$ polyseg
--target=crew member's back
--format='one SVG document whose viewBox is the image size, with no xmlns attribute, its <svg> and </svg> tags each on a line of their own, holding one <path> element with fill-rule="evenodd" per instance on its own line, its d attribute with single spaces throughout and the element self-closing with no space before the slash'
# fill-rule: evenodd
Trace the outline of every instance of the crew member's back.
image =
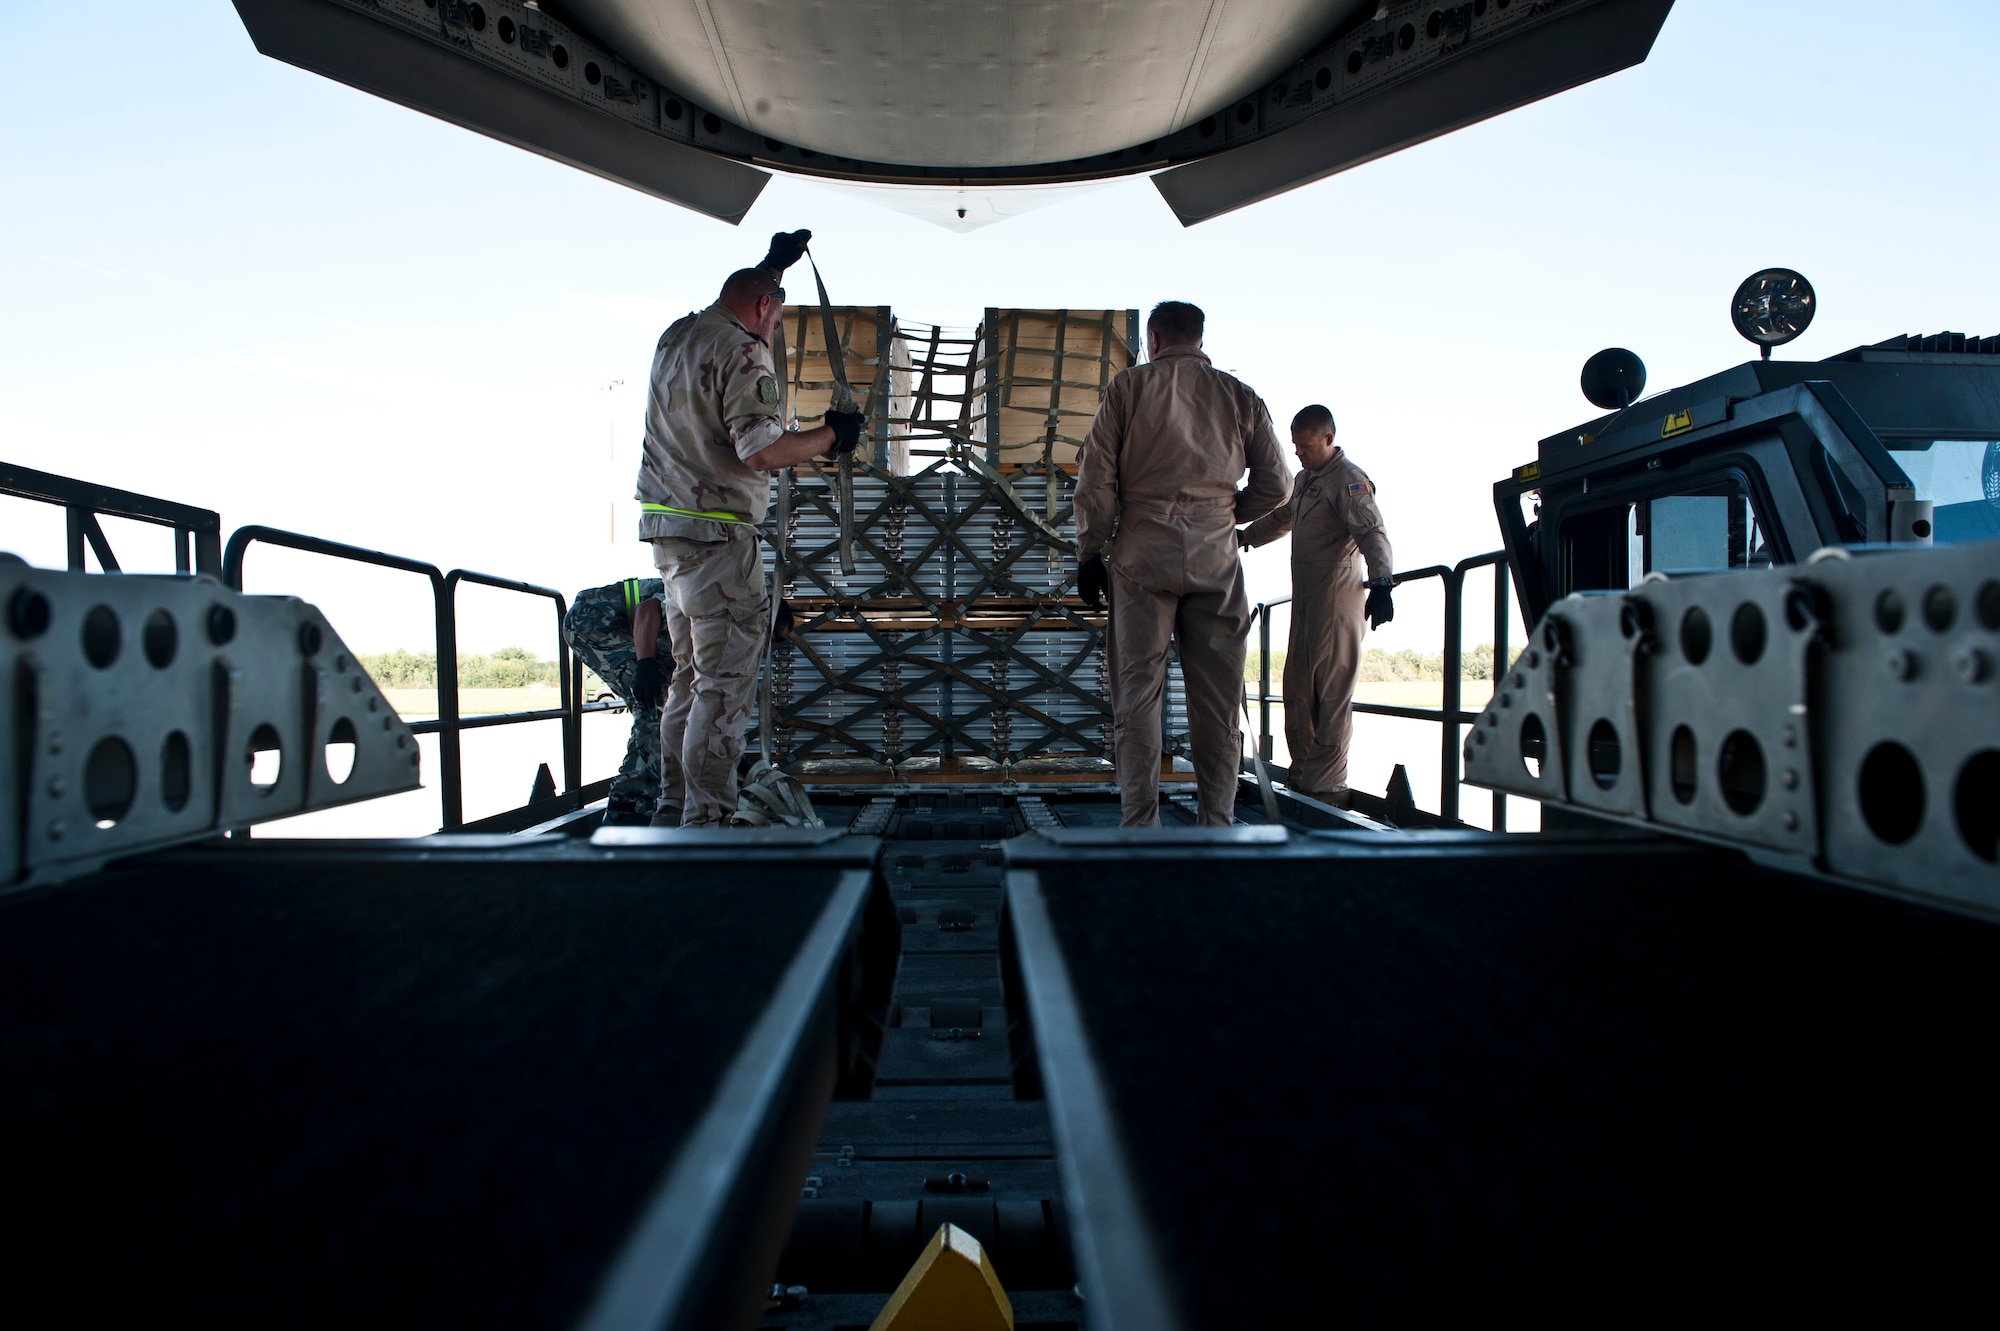
<svg viewBox="0 0 2000 1331">
<path fill-rule="evenodd" d="M 1088 597 L 1108 577 L 1112 606 L 1107 641 L 1114 715 L 1114 753 L 1126 826 L 1156 825 L 1161 752 L 1160 707 L 1170 637 L 1179 644 L 1203 825 L 1230 824 L 1242 743 L 1237 721 L 1249 612 L 1233 530 L 1281 505 L 1289 495 L 1289 484 L 1267 408 L 1251 388 L 1212 366 L 1201 350 L 1203 315 L 1193 305 L 1166 301 L 1152 311 L 1147 331 L 1149 361 L 1113 378 L 1080 453 L 1075 502 L 1078 526 L 1079 587 Z M 1251 480 L 1241 492 L 1236 485 L 1247 469 Z"/>
</svg>

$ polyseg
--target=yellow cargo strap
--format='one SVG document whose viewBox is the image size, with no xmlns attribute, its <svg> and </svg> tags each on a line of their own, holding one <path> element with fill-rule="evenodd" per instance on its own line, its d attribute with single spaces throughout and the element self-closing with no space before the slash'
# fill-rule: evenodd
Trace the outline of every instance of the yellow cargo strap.
<svg viewBox="0 0 2000 1331">
<path fill-rule="evenodd" d="M 693 519 L 749 524 L 750 520 L 747 516 L 725 511 L 706 511 L 688 510 L 650 502 L 641 502 L 642 512 L 664 514 Z"/>
</svg>

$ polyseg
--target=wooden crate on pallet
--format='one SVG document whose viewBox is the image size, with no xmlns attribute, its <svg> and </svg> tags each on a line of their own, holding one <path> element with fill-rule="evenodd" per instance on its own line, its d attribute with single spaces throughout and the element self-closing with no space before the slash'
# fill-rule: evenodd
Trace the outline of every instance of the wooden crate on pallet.
<svg viewBox="0 0 2000 1331">
<path fill-rule="evenodd" d="M 1061 553 L 1075 540 L 1068 474 L 1017 473 L 1006 481 L 963 462 L 936 458 L 914 475 L 900 478 L 863 465 L 853 479 L 854 569 L 843 574 L 836 555 L 840 521 L 835 475 L 824 463 L 807 463 L 780 475 L 762 546 L 767 572 L 798 618 L 793 638 L 773 645 L 756 734 L 760 748 L 768 717 L 773 758 L 794 773 L 815 781 L 842 763 L 918 776 L 931 763 L 942 774 L 968 761 L 995 778 L 1045 765 L 1066 780 L 1110 781 L 1111 719 L 1101 614 L 1085 611 L 1074 591 L 1074 560 Z M 1170 668 L 1162 714 L 1168 753 L 1186 749 L 1185 700 L 1178 668 Z"/>
<path fill-rule="evenodd" d="M 870 443 L 848 475 L 818 460 L 787 471 L 766 524 L 766 567 L 799 618 L 796 634 L 773 648 L 756 734 L 780 764 L 809 779 L 880 779 L 886 770 L 901 778 L 1110 780 L 1111 718 L 1101 616 L 1084 613 L 1074 591 L 1072 504 L 1077 453 L 1111 377 L 1137 359 L 1138 311 L 992 310 L 974 331 L 897 322 L 885 307 L 834 307 L 835 341 L 857 401 L 870 406 Z M 831 403 L 833 379 L 820 310 L 789 306 L 775 350 L 786 370 L 788 417 L 799 428 L 817 424 Z M 1170 668 L 1162 714 L 1168 753 L 1186 750 L 1185 700 L 1177 668 Z M 843 532 L 851 543 L 851 567 L 842 572 Z"/>
<path fill-rule="evenodd" d="M 1138 310 L 1039 310 L 988 308 L 980 331 L 982 355 L 975 370 L 970 426 L 974 442 L 985 447 L 989 461 L 1006 468 L 1042 464 L 1074 474 L 1078 450 L 1113 375 L 1137 362 L 1139 355 Z"/>
<path fill-rule="evenodd" d="M 844 371 L 858 409 L 866 410 L 870 417 L 861 455 L 894 474 L 907 474 L 910 469 L 908 443 L 893 427 L 893 422 L 909 416 L 912 378 L 908 347 L 902 347 L 890 306 L 831 306 Z M 783 368 L 782 402 L 788 427 L 807 430 L 821 424 L 834 399 L 835 383 L 819 305 L 788 305 L 773 346 L 773 358 Z"/>
</svg>

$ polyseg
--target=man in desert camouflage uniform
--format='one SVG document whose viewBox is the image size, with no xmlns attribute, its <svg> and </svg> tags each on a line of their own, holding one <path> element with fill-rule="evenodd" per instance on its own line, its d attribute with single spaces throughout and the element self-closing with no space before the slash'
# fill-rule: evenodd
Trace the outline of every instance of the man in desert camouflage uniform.
<svg viewBox="0 0 2000 1331">
<path fill-rule="evenodd" d="M 1261 546 L 1290 533 L 1293 591 L 1291 626 L 1283 677 L 1284 716 L 1291 788 L 1345 808 L 1350 802 L 1347 766 L 1352 724 L 1350 711 L 1366 622 L 1375 629 L 1392 619 L 1392 555 L 1371 479 L 1334 444 L 1335 426 L 1329 409 L 1315 404 L 1301 410 L 1292 422 L 1292 445 L 1301 465 L 1289 503 L 1241 530 L 1238 543 L 1247 548 Z"/>
<path fill-rule="evenodd" d="M 768 342 L 783 318 L 784 298 L 778 275 L 802 254 L 810 232 L 777 235 L 762 265 L 731 274 L 714 305 L 677 321 L 660 338 L 653 361 L 637 497 L 642 501 L 641 538 L 650 542 L 665 585 L 664 620 L 676 666 L 661 716 L 661 787 L 654 825 L 725 826 L 737 805 L 738 764 L 751 711 L 769 609 L 755 527 L 768 510 L 770 474 L 822 453 L 852 452 L 858 442 L 863 417 L 857 412 L 828 412 L 825 425 L 805 432 L 786 431 L 781 416 L 781 393 Z"/>
<path fill-rule="evenodd" d="M 672 659 L 673 647 L 662 618 L 663 582 L 659 579 L 626 579 L 621 582 L 578 592 L 565 617 L 562 632 L 571 649 L 630 708 L 631 722 L 624 759 L 609 788 L 605 822 L 612 825 L 649 820 L 659 798 L 662 684 L 659 661 Z"/>
</svg>

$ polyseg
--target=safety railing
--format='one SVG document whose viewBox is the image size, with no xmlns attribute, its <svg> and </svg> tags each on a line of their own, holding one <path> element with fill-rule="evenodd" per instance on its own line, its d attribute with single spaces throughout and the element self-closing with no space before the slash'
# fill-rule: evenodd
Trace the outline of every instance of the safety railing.
<svg viewBox="0 0 2000 1331">
<path fill-rule="evenodd" d="M 559 707 L 459 719 L 459 730 L 555 719 L 563 722 L 562 758 L 564 771 L 563 792 L 578 789 L 581 766 L 581 714 L 574 704 L 581 701 L 580 681 L 572 678 L 572 657 L 562 630 L 567 608 L 565 598 L 554 590 L 523 582 L 459 569 L 447 574 L 446 581 L 455 624 L 456 588 L 466 583 L 550 599 L 553 603 L 558 657 Z M 456 687 L 454 659 L 454 693 Z"/>
<path fill-rule="evenodd" d="M 459 735 L 468 730 L 549 720 L 561 721 L 563 784 L 555 801 L 535 801 L 474 824 L 483 830 L 509 830 L 582 805 L 608 783 L 581 783 L 581 720 L 586 713 L 623 710 L 625 703 L 588 703 L 583 700 L 583 664 L 569 650 L 561 628 L 568 607 L 560 592 L 525 582 L 459 569 L 446 574 L 427 562 L 255 524 L 238 529 L 223 549 L 219 513 L 211 510 L 0 462 L 0 493 L 65 508 L 67 522 L 69 571 L 86 572 L 86 551 L 106 574 L 122 570 L 97 518 L 111 516 L 173 528 L 177 573 L 219 575 L 228 587 L 241 591 L 244 557 L 252 544 L 272 545 L 418 575 L 430 582 L 436 643 L 438 717 L 409 723 L 413 733 L 439 735 L 439 784 L 442 830 L 464 828 L 462 759 Z M 555 613 L 560 689 L 558 708 L 466 717 L 460 715 L 457 669 L 456 592 L 466 583 L 550 599 Z"/>
<path fill-rule="evenodd" d="M 431 563 L 279 529 L 252 525 L 233 532 L 222 560 L 222 576 L 228 586 L 241 591 L 244 559 L 252 544 L 270 545 L 418 575 L 428 580 L 432 593 L 437 674 L 437 718 L 409 722 L 413 733 L 438 735 L 441 829 L 448 831 L 464 827 L 461 734 L 468 730 L 552 720 L 562 723 L 562 804 L 580 809 L 585 792 L 581 779 L 581 717 L 588 712 L 613 710 L 612 705 L 582 703 L 581 663 L 574 660 L 561 630 L 568 606 L 561 593 L 538 585 L 460 569 L 446 575 Z M 456 621 L 457 589 L 467 583 L 549 599 L 555 612 L 560 705 L 556 708 L 466 717 L 460 715 Z"/>
<path fill-rule="evenodd" d="M 1396 586 L 1433 578 L 1441 579 L 1444 589 L 1443 695 L 1438 709 L 1359 702 L 1351 703 L 1352 712 L 1434 722 L 1441 726 L 1439 812 L 1445 819 L 1459 819 L 1461 726 L 1477 723 L 1477 714 L 1462 711 L 1463 627 L 1463 584 L 1466 573 L 1481 567 L 1494 567 L 1494 671 L 1503 673 L 1508 663 L 1508 637 L 1510 620 L 1509 577 L 1505 551 L 1493 551 L 1464 560 L 1454 566 L 1437 565 L 1393 574 Z M 1270 706 L 1284 698 L 1271 692 L 1271 609 L 1292 602 L 1291 596 L 1260 603 L 1253 614 L 1259 625 L 1260 667 L 1258 700 L 1260 713 L 1258 754 L 1268 762 L 1274 756 Z M 1505 795 L 1493 793 L 1492 825 L 1495 831 L 1506 829 Z"/>
<path fill-rule="evenodd" d="M 65 509 L 67 524 L 67 568 L 73 572 L 84 572 L 86 549 L 95 556 L 103 572 L 120 573 L 120 565 L 97 519 L 101 516 L 113 516 L 174 529 L 176 572 L 215 574 L 220 562 L 220 520 L 218 512 L 0 462 L 0 493 L 59 506 Z"/>
</svg>

